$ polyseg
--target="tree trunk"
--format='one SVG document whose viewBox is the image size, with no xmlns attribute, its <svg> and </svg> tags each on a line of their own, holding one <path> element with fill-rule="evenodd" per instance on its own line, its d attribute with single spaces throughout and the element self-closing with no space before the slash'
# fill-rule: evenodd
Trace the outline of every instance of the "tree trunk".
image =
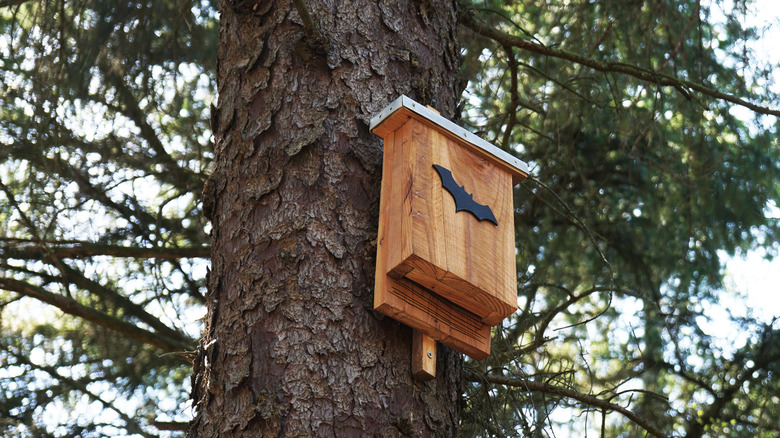
<svg viewBox="0 0 780 438">
<path fill-rule="evenodd" d="M 189 432 L 192 437 L 235 436 L 455 436 L 462 356 L 440 347 L 436 380 L 421 384 L 410 376 L 411 330 L 372 310 L 382 151 L 380 140 L 368 132 L 369 118 L 402 93 L 453 117 L 460 90 L 456 78 L 459 62 L 454 1 L 424 0 L 419 2 L 373 1 L 299 1 L 268 1 L 222 0 L 218 74 L 219 103 L 213 121 L 216 140 L 215 169 L 204 190 L 204 210 L 212 222 L 213 248 L 205 329 L 192 383 L 196 415 Z"/>
</svg>

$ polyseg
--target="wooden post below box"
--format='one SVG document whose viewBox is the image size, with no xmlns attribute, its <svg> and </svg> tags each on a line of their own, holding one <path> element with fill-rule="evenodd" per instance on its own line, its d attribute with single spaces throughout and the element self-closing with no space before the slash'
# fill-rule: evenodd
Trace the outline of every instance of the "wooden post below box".
<svg viewBox="0 0 780 438">
<path fill-rule="evenodd" d="M 374 305 L 377 310 L 402 322 L 437 340 L 477 359 L 485 358 L 490 351 L 490 327 L 498 324 L 517 309 L 512 187 L 527 176 L 527 165 L 403 95 L 372 119 L 371 130 L 385 140 Z"/>
</svg>

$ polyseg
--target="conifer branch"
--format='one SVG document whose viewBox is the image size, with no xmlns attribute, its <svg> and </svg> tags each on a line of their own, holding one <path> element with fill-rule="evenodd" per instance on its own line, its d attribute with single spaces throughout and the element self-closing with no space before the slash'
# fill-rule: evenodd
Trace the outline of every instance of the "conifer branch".
<svg viewBox="0 0 780 438">
<path fill-rule="evenodd" d="M 4 1 L 0 1 L 0 8 L 5 7 L 9 7 L 21 5 L 30 1 L 32 0 L 2 0 Z"/>
<path fill-rule="evenodd" d="M 650 434 L 659 438 L 666 438 L 665 434 L 653 426 L 647 421 L 633 412 L 621 406 L 591 395 L 584 394 L 577 391 L 529 379 L 515 378 L 501 376 L 483 375 L 470 371 L 465 371 L 464 374 L 467 381 L 475 383 L 489 383 L 518 388 L 522 389 L 528 392 L 534 392 L 554 395 L 575 400 L 586 405 L 599 408 L 604 411 L 611 411 L 618 412 L 629 420 L 643 428 Z"/>
<path fill-rule="evenodd" d="M 42 248 L 41 245 L 30 242 L 23 244 L 6 243 L 6 239 L 0 237 L 0 258 L 11 259 L 42 260 L 51 254 L 55 257 L 62 259 L 82 259 L 100 256 L 106 256 L 141 259 L 159 259 L 163 260 L 183 258 L 208 258 L 210 254 L 210 247 L 206 246 L 154 248 L 130 247 L 115 245 L 109 245 L 87 242 L 74 244 L 52 241 L 47 241 L 47 249 Z"/>
<path fill-rule="evenodd" d="M 28 357 L 22 354 L 12 352 L 13 356 L 18 362 L 26 365 L 36 370 L 42 371 L 48 374 L 53 378 L 86 395 L 91 399 L 98 402 L 106 408 L 113 411 L 124 421 L 128 431 L 148 438 L 156 437 L 144 431 L 140 426 L 136 419 L 130 416 L 117 407 L 112 401 L 107 401 L 100 395 L 90 390 L 87 384 L 82 380 L 72 378 L 59 372 L 56 367 L 39 364 L 34 362 Z"/>
<path fill-rule="evenodd" d="M 155 157 L 174 178 L 175 184 L 185 189 L 191 189 L 195 187 L 200 187 L 203 182 L 201 176 L 181 166 L 167 151 L 155 128 L 149 123 L 145 111 L 141 107 L 138 100 L 120 73 L 116 72 L 114 68 L 105 65 L 102 61 L 99 66 L 103 72 L 107 81 L 115 88 L 119 97 L 119 105 L 111 107 L 118 110 L 132 121 L 138 127 L 142 136 L 154 153 Z"/>
<path fill-rule="evenodd" d="M 603 62 L 563 50 L 551 48 L 535 42 L 503 32 L 484 23 L 475 15 L 475 11 L 470 8 L 462 8 L 459 15 L 460 23 L 467 27 L 476 33 L 491 39 L 504 46 L 512 46 L 523 50 L 569 61 L 606 73 L 618 73 L 625 74 L 650 83 L 673 87 L 689 100 L 691 91 L 716 99 L 732 103 L 749 109 L 759 114 L 770 115 L 780 118 L 780 110 L 759 105 L 738 97 L 709 88 L 697 83 L 685 80 L 637 66 L 618 62 Z"/>
<path fill-rule="evenodd" d="M 184 422 L 166 421 L 158 421 L 154 420 L 149 422 L 150 425 L 156 428 L 161 431 L 187 431 L 189 428 L 189 423 Z"/>
<path fill-rule="evenodd" d="M 63 295 L 55 294 L 37 286 L 24 282 L 8 278 L 0 278 L 0 289 L 18 293 L 35 299 L 58 308 L 65 313 L 78 317 L 102 327 L 113 330 L 135 340 L 160 349 L 167 352 L 180 352 L 184 350 L 190 350 L 194 348 L 193 342 L 179 339 L 172 339 L 167 336 L 152 332 L 81 304 L 74 299 Z"/>
</svg>

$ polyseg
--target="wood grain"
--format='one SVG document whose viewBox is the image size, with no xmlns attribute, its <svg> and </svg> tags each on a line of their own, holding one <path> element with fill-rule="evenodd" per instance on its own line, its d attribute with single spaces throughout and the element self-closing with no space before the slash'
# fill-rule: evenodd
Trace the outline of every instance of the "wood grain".
<svg viewBox="0 0 780 438">
<path fill-rule="evenodd" d="M 444 344 L 449 346 L 477 360 L 485 359 L 490 351 L 490 327 L 486 325 L 475 315 L 428 291 L 415 283 L 405 279 L 395 280 L 384 275 L 381 282 L 382 292 L 375 294 L 375 309 L 380 312 L 401 322 Z"/>
<path fill-rule="evenodd" d="M 396 140 L 402 143 L 412 131 L 403 129 L 388 133 L 385 139 L 384 158 L 385 171 L 382 176 L 379 231 L 377 242 L 377 260 L 375 278 L 374 309 L 403 323 L 442 343 L 479 360 L 487 356 L 490 350 L 490 328 L 482 322 L 478 316 L 428 291 L 402 276 L 393 279 L 388 275 L 386 261 L 390 250 L 399 251 L 402 221 L 391 214 L 391 193 L 402 192 L 405 185 L 397 183 L 393 177 L 399 173 L 388 170 L 404 164 L 402 160 L 395 160 Z"/>
<path fill-rule="evenodd" d="M 483 156 L 474 152 L 449 136 L 433 129 L 431 125 L 411 117 L 391 134 L 386 132 L 385 149 L 392 149 L 391 161 L 385 163 L 395 179 L 390 187 L 387 202 L 388 225 L 387 270 L 394 279 L 405 277 L 477 315 L 488 325 L 495 325 L 516 310 L 516 281 L 512 192 L 512 175 Z M 490 206 L 498 222 L 498 226 L 486 221 L 480 221 L 468 212 L 456 212 L 454 199 L 444 188 L 432 164 L 437 164 L 451 170 L 455 179 L 478 203 Z M 396 127 L 397 119 L 390 123 Z"/>
<path fill-rule="evenodd" d="M 414 330 L 412 344 L 412 373 L 417 380 L 426 381 L 435 378 L 436 372 L 436 341 L 430 337 L 417 330 Z"/>
</svg>

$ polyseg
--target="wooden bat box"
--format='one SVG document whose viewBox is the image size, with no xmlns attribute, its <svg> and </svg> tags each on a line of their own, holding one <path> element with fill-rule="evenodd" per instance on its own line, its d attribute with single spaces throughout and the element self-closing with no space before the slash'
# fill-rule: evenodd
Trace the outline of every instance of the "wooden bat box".
<svg viewBox="0 0 780 438">
<path fill-rule="evenodd" d="M 385 141 L 381 196 L 374 308 L 438 340 L 478 359 L 488 355 L 490 344 L 490 327 L 498 324 L 517 309 L 512 187 L 527 177 L 527 165 L 407 97 L 401 96 L 371 120 L 371 130 Z"/>
</svg>

